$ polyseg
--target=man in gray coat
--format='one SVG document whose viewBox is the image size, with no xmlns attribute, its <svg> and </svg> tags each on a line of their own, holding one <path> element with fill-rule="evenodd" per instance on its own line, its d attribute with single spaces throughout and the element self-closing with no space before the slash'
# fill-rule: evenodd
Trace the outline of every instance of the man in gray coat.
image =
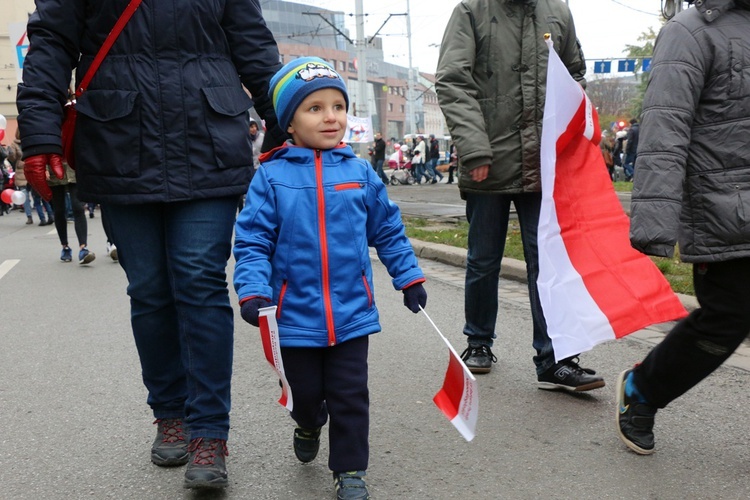
<svg viewBox="0 0 750 500">
<path fill-rule="evenodd" d="M 457 149 L 461 166 L 459 190 L 466 203 L 466 212 L 469 223 L 467 266 L 465 286 L 465 323 L 463 331 L 468 338 L 468 346 L 461 357 L 473 373 L 488 373 L 496 359 L 491 350 L 498 311 L 498 281 L 512 202 L 518 215 L 526 262 L 533 323 L 533 343 L 539 388 L 585 391 L 605 386 L 604 380 L 592 370 L 580 367 L 573 357 L 556 363 L 537 291 L 538 262 L 537 229 L 541 204 L 540 147 L 548 55 L 544 34 L 549 33 L 555 49 L 573 77 L 584 85 L 585 64 L 569 8 L 560 0 L 464 0 L 455 7 L 443 37 L 435 84 L 439 101 Z"/>
<path fill-rule="evenodd" d="M 617 431 L 624 443 L 637 454 L 651 454 L 654 450 L 653 424 L 656 412 L 689 390 L 715 370 L 731 355 L 750 332 L 750 221 L 750 82 L 750 0 L 697 0 L 695 7 L 682 12 L 663 27 L 656 41 L 650 80 L 645 96 L 642 118 L 643 138 L 640 142 L 632 197 L 630 238 L 633 247 L 649 255 L 672 257 L 675 243 L 679 243 L 681 260 L 693 263 L 694 288 L 700 307 L 676 325 L 660 344 L 655 347 L 640 364 L 620 374 L 617 386 Z"/>
</svg>

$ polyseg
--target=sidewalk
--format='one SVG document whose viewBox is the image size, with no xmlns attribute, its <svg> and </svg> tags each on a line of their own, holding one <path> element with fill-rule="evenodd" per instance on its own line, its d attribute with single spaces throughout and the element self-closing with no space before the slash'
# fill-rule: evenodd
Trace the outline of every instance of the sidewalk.
<svg viewBox="0 0 750 500">
<path fill-rule="evenodd" d="M 421 266 L 429 268 L 430 274 L 435 273 L 436 278 L 463 288 L 464 271 L 466 264 L 466 250 L 460 248 L 442 244 L 426 242 L 414 239 L 410 239 L 417 257 L 423 261 L 432 261 L 450 266 L 455 270 L 445 267 L 438 267 L 428 264 Z M 526 286 L 527 281 L 525 263 L 516 259 L 504 257 L 502 264 L 499 297 L 507 300 L 518 301 L 528 304 L 528 294 Z M 670 330 L 675 322 L 669 322 L 654 325 L 629 335 L 628 339 L 636 339 L 652 345 L 657 344 Z M 745 341 L 725 364 L 750 372 L 750 345 L 746 342 Z M 677 294 L 684 307 L 689 311 L 697 309 L 699 305 L 695 297 L 689 295 Z"/>
</svg>

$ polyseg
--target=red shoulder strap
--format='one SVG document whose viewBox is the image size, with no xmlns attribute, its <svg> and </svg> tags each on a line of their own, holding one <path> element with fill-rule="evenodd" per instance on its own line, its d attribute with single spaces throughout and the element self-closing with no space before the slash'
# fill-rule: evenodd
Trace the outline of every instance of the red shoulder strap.
<svg viewBox="0 0 750 500">
<path fill-rule="evenodd" d="M 142 0 L 131 0 L 113 28 L 108 35 L 91 65 L 88 69 L 80 85 L 77 89 L 75 94 L 78 98 L 86 89 L 110 49 L 123 29 L 139 6 Z"/>
</svg>

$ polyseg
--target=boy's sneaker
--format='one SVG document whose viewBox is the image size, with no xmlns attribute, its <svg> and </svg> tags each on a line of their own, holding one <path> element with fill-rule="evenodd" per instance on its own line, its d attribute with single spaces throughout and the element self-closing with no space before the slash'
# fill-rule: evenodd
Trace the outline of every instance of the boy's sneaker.
<svg viewBox="0 0 750 500">
<path fill-rule="evenodd" d="M 538 377 L 538 388 L 548 390 L 556 390 L 560 389 L 572 392 L 582 392 L 606 386 L 603 378 L 595 375 L 595 371 L 591 369 L 583 368 L 574 360 L 575 358 L 563 360 L 553 365 Z"/>
<path fill-rule="evenodd" d="M 637 401 L 626 394 L 626 381 L 633 369 L 622 371 L 618 378 L 616 388 L 617 407 L 616 412 L 617 429 L 620 439 L 635 453 L 648 456 L 654 452 L 654 438 L 653 431 L 654 419 L 657 409 L 645 403 Z"/>
<path fill-rule="evenodd" d="M 188 447 L 186 437 L 183 428 L 183 423 L 182 419 L 157 419 L 154 423 L 158 425 L 157 430 L 157 434 L 151 449 L 151 460 L 154 464 L 164 467 L 180 466 L 188 463 Z"/>
<path fill-rule="evenodd" d="M 351 472 L 333 473 L 336 496 L 336 500 L 365 500 L 370 499 L 369 493 L 365 482 L 363 478 L 367 473 L 364 471 L 349 471 Z"/>
<path fill-rule="evenodd" d="M 64 262 L 71 262 L 72 260 L 72 251 L 70 247 L 64 247 L 61 253 L 60 260 Z"/>
<path fill-rule="evenodd" d="M 88 264 L 94 260 L 95 258 L 95 254 L 84 247 L 84 248 L 79 251 L 79 264 L 83 265 L 84 264 Z"/>
<path fill-rule="evenodd" d="M 187 469 L 185 473 L 184 488 L 222 488 L 228 485 L 228 478 L 225 461 L 228 452 L 225 440 L 215 439 L 196 438 L 191 440 L 188 448 L 189 456 Z"/>
<path fill-rule="evenodd" d="M 303 463 L 308 463 L 315 459 L 319 451 L 321 428 L 319 427 L 315 429 L 307 429 L 297 426 L 294 431 L 293 446 L 296 457 Z"/>
<path fill-rule="evenodd" d="M 474 346 L 470 345 L 462 352 L 461 357 L 470 372 L 476 374 L 482 374 L 489 373 L 492 368 L 492 363 L 497 362 L 497 358 L 492 352 L 488 345 L 482 345 Z"/>
<path fill-rule="evenodd" d="M 117 262 L 118 260 L 118 254 L 117 249 L 115 245 L 109 242 L 107 242 L 106 249 L 107 253 L 113 261 Z"/>
</svg>

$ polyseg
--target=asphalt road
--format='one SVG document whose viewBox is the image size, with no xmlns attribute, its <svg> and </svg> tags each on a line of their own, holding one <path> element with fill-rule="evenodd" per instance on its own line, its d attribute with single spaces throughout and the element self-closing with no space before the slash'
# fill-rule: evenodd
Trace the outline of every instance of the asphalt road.
<svg viewBox="0 0 750 500">
<path fill-rule="evenodd" d="M 614 377 L 647 354 L 649 343 L 632 337 L 603 344 L 583 356 L 584 365 L 597 369 L 607 380 L 606 388 L 577 396 L 538 390 L 531 360 L 531 322 L 523 284 L 504 282 L 500 293 L 501 307 L 495 351 L 500 359 L 491 374 L 479 377 L 480 411 L 476 439 L 466 442 L 430 401 L 441 384 L 449 356 L 446 348 L 425 318 L 407 311 L 381 265 L 375 263 L 376 299 L 381 312 L 383 331 L 371 337 L 370 360 L 371 416 L 371 457 L 368 480 L 375 499 L 644 499 L 750 499 L 750 435 L 747 431 L 750 373 L 728 365 L 656 416 L 657 453 L 648 457 L 637 456 L 621 445 L 614 431 Z M 182 489 L 183 469 L 161 469 L 149 463 L 149 448 L 155 432 L 130 331 L 125 277 L 119 266 L 101 255 L 89 266 L 60 262 L 57 238 L 50 228 L 24 225 L 25 217 L 17 212 L 0 218 L 0 499 L 292 499 L 311 500 L 332 498 L 332 482 L 326 465 L 327 437 L 315 463 L 298 464 L 291 449 L 293 423 L 276 402 L 279 386 L 263 358 L 257 330 L 242 322 L 237 309 L 229 468 L 230 486 L 220 494 L 198 494 Z M 464 348 L 462 270 L 424 259 L 429 297 L 427 311 L 460 353 Z M 91 250 L 104 253 L 104 238 L 99 218 L 89 221 Z M 418 192 L 452 186 L 403 186 L 419 199 Z M 445 203 L 458 204 L 456 191 Z"/>
<path fill-rule="evenodd" d="M 447 184 L 447 175 L 441 184 L 397 185 L 388 187 L 389 196 L 398 204 L 404 215 L 438 218 L 465 220 L 465 203 L 460 197 L 458 188 L 456 184 Z M 630 213 L 630 192 L 617 192 L 616 194 L 626 213 Z"/>
</svg>

